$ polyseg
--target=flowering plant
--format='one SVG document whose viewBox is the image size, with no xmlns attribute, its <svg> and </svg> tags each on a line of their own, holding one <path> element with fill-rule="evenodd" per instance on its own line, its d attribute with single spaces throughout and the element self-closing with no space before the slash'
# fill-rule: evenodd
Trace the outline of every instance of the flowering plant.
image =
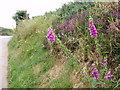
<svg viewBox="0 0 120 90">
<path fill-rule="evenodd" d="M 49 41 L 54 42 L 55 41 L 55 37 L 53 33 L 52 34 L 52 30 L 48 29 L 48 33 L 46 37 L 46 39 L 47 37 Z"/>
</svg>

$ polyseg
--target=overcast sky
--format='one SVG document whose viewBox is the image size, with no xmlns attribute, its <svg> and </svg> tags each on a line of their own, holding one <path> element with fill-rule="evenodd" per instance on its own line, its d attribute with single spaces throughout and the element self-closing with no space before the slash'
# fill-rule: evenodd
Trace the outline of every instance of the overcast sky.
<svg viewBox="0 0 120 90">
<path fill-rule="evenodd" d="M 65 3 L 72 1 L 74 0 L 0 0 L 0 27 L 13 28 L 15 28 L 15 22 L 12 18 L 12 17 L 16 12 L 18 10 L 27 10 L 27 11 L 30 15 L 30 17 L 39 15 L 43 15 L 44 13 L 49 11 L 53 11 L 60 7 Z"/>
</svg>

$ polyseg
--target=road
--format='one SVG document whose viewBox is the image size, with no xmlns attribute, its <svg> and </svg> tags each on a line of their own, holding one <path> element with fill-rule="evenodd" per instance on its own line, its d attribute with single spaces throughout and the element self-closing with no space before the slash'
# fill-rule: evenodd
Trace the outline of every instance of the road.
<svg viewBox="0 0 120 90">
<path fill-rule="evenodd" d="M 7 72 L 8 58 L 7 60 L 8 54 L 8 49 L 7 45 L 8 41 L 13 37 L 11 36 L 0 36 L 0 90 L 3 88 L 7 88 L 8 87 L 7 78 Z"/>
</svg>

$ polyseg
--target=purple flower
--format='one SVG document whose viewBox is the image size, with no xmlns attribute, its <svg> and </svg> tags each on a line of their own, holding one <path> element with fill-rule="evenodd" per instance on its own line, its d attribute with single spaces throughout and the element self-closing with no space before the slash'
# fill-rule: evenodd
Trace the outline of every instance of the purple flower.
<svg viewBox="0 0 120 90">
<path fill-rule="evenodd" d="M 92 73 L 94 77 L 95 81 L 97 79 L 99 74 L 97 74 L 99 73 L 95 71 L 94 68 L 95 65 L 91 65 L 92 69 L 91 67 L 92 71 Z"/>
<path fill-rule="evenodd" d="M 97 36 L 97 32 L 96 28 L 93 23 L 93 19 L 90 18 L 89 21 L 90 33 L 91 37 L 96 37 Z"/>
<path fill-rule="evenodd" d="M 54 42 L 55 40 L 54 33 L 53 35 L 52 30 L 48 30 L 48 35 L 47 33 L 46 39 L 47 37 L 49 41 Z"/>
<path fill-rule="evenodd" d="M 95 72 L 94 70 L 92 73 L 94 77 L 95 80 L 98 79 L 98 75 L 99 75 L 97 71 Z"/>
<path fill-rule="evenodd" d="M 120 5 L 120 3 L 116 3 L 116 5 Z"/>
<path fill-rule="evenodd" d="M 108 28 L 110 28 L 110 26 L 105 26 Z"/>
<path fill-rule="evenodd" d="M 111 74 L 109 73 L 106 74 L 106 79 L 109 79 L 107 80 L 111 79 Z"/>
<path fill-rule="evenodd" d="M 104 61 L 104 62 L 101 63 L 103 64 L 108 63 L 106 62 L 108 61 Z"/>
<path fill-rule="evenodd" d="M 115 38 L 110 38 L 111 40 L 115 40 Z"/>
</svg>

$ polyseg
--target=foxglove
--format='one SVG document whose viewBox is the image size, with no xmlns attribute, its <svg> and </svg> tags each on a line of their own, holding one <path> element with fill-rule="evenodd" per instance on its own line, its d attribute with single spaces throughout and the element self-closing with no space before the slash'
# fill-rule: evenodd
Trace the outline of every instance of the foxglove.
<svg viewBox="0 0 120 90">
<path fill-rule="evenodd" d="M 106 74 L 106 79 L 109 79 L 107 80 L 111 79 L 111 74 L 109 73 Z"/>
<path fill-rule="evenodd" d="M 46 37 L 46 39 L 47 37 L 49 41 L 54 42 L 55 41 L 55 37 L 53 33 L 52 34 L 52 29 L 51 31 L 49 28 L 48 33 Z"/>
<path fill-rule="evenodd" d="M 93 19 L 91 17 L 89 20 L 89 28 L 91 37 L 96 37 L 97 35 L 97 31 L 95 25 L 93 23 Z"/>
</svg>

